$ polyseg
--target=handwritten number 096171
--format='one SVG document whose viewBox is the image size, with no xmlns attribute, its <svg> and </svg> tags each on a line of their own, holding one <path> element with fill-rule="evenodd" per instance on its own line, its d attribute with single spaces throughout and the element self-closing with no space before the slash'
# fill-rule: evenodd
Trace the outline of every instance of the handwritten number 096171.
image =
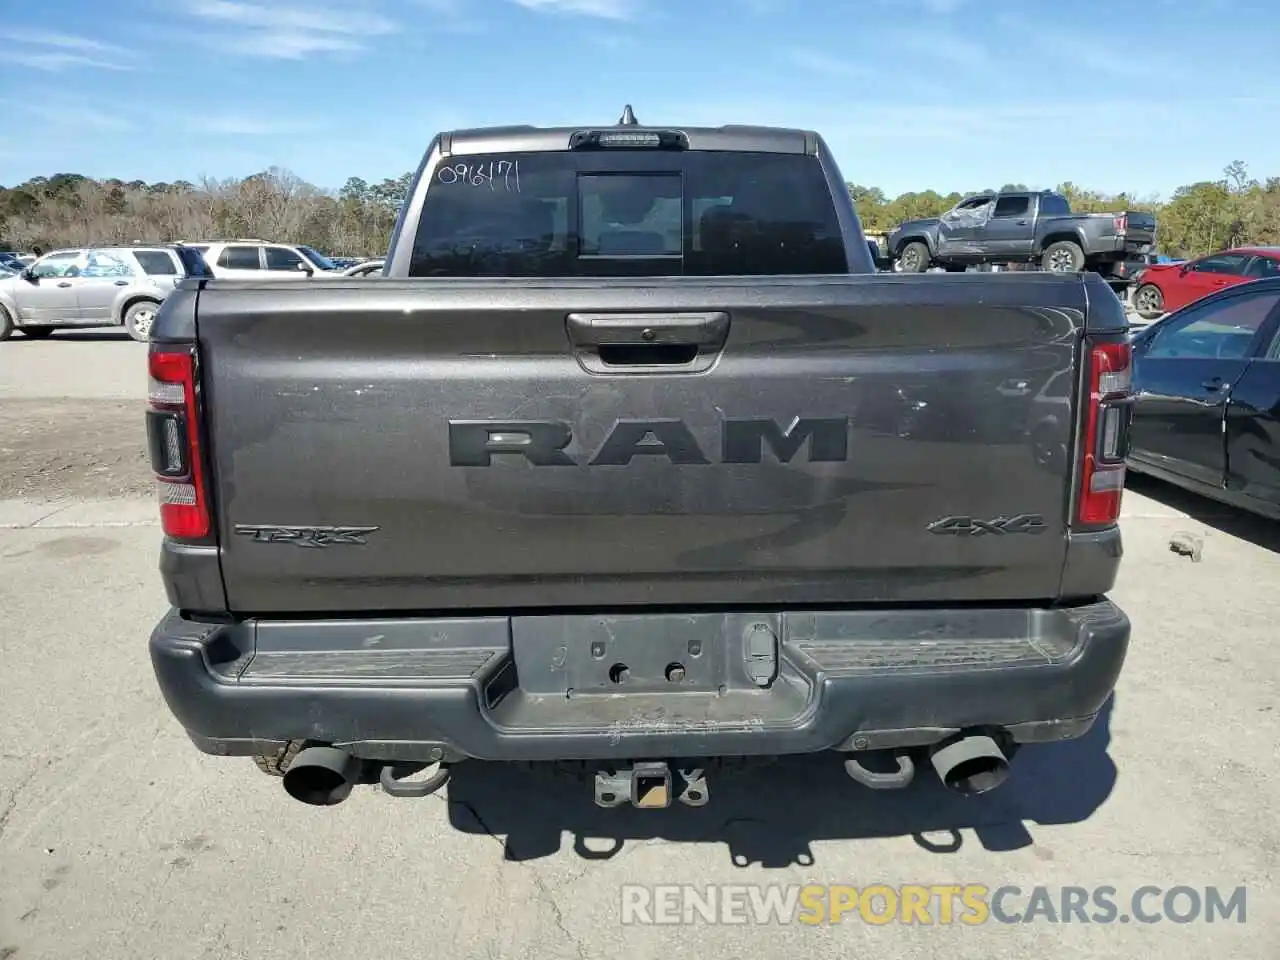
<svg viewBox="0 0 1280 960">
<path fill-rule="evenodd" d="M 519 193 L 521 191 L 519 161 L 502 160 L 483 163 L 458 163 L 442 167 L 437 171 L 437 181 L 444 185 L 462 184 L 474 187 L 487 187 L 491 190 L 501 189 L 506 191 Z"/>
</svg>

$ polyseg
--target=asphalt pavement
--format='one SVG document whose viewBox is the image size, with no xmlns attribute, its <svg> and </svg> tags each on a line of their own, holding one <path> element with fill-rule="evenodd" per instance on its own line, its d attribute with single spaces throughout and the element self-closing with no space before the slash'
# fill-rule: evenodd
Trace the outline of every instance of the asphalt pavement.
<svg viewBox="0 0 1280 960">
<path fill-rule="evenodd" d="M 665 956 L 696 950 L 702 958 L 837 956 L 994 958 L 1051 957 L 1273 958 L 1280 955 L 1280 908 L 1275 875 L 1280 859 L 1279 709 L 1280 534 L 1275 526 L 1145 481 L 1124 494 L 1125 559 L 1114 596 L 1134 621 L 1131 651 L 1112 706 L 1083 740 L 1023 750 L 1005 787 L 985 797 L 956 799 L 925 778 L 903 793 L 866 791 L 846 778 L 834 756 L 799 758 L 713 782 L 707 808 L 646 813 L 595 809 L 585 785 L 560 773 L 475 763 L 460 765 L 447 792 L 424 800 L 394 800 L 366 786 L 337 808 L 298 805 L 248 761 L 204 757 L 189 744 L 159 697 L 146 651 L 147 635 L 166 607 L 157 568 L 159 534 L 150 497 L 65 486 L 62 497 L 0 497 L 0 885 L 0 960 L 439 955 L 459 958 Z M 840 923 L 655 923 L 624 924 L 629 885 L 783 885 L 811 883 L 841 885 L 1018 885 L 1022 908 L 1035 887 L 1113 887 L 1128 922 L 935 923 L 874 923 L 853 912 Z M 123 338 L 58 336 L 48 343 L 0 343 L 0 413 L 16 401 L 141 402 L 143 348 Z M 1123 909 L 1143 886 L 1246 892 L 1244 917 L 1142 923 Z M 1200 563 L 1169 551 L 1169 540 L 1181 532 L 1205 537 Z M 9 426 L 3 425 L 0 449 L 17 449 Z"/>
</svg>

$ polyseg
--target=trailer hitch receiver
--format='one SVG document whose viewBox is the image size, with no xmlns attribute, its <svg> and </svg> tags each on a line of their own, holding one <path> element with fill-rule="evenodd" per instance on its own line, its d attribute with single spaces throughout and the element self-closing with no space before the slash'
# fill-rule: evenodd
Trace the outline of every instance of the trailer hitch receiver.
<svg viewBox="0 0 1280 960">
<path fill-rule="evenodd" d="M 669 764 L 662 761 L 643 761 L 624 766 L 601 769 L 595 773 L 595 803 L 602 807 L 615 807 L 628 802 L 638 809 L 652 810 L 668 808 L 674 799 L 688 806 L 702 806 L 707 802 L 708 790 L 702 768 L 679 768 L 674 775 Z"/>
</svg>

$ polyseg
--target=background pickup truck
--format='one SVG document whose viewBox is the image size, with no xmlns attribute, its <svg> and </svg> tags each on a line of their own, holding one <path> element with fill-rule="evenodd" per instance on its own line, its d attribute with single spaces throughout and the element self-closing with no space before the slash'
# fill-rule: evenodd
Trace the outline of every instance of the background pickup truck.
<svg viewBox="0 0 1280 960">
<path fill-rule="evenodd" d="M 930 266 L 941 266 L 953 271 L 962 271 L 968 266 L 992 263 L 1039 263 L 1046 271 L 1061 272 L 1095 271 L 1107 275 L 1116 270 L 1116 265 L 1148 253 L 1154 242 L 1156 222 L 1152 215 L 1138 211 L 1089 214 L 1072 214 L 1067 200 L 1059 194 L 1046 191 L 979 194 L 965 199 L 941 217 L 909 221 L 898 226 L 886 239 L 889 253 L 906 273 L 925 272 Z"/>
<path fill-rule="evenodd" d="M 841 172 L 814 132 L 746 127 L 659 129 L 637 125 L 566 129 L 507 128 L 443 133 L 430 145 L 399 219 L 382 276 L 312 285 L 190 279 L 167 302 L 152 336 L 148 428 L 164 533 L 161 567 L 172 608 L 151 635 L 152 662 L 167 704 L 202 751 L 255 757 L 299 801 L 333 805 L 364 781 L 401 796 L 431 793 L 461 760 L 582 761 L 600 805 L 705 804 L 714 760 L 836 750 L 852 778 L 875 787 L 904 787 L 924 762 L 952 789 L 973 794 L 1000 784 L 1019 745 L 1083 735 L 1111 693 L 1128 646 L 1129 621 L 1107 598 L 1119 565 L 1130 351 L 1122 307 L 1098 277 L 1034 274 L 909 277 L 876 274 Z"/>
</svg>

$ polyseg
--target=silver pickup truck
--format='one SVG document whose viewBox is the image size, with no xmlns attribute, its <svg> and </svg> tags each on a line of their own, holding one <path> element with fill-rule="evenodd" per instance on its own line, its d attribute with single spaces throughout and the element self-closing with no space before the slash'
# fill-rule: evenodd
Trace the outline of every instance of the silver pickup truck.
<svg viewBox="0 0 1280 960">
<path fill-rule="evenodd" d="M 337 804 L 360 782 L 406 797 L 436 791 L 461 761 L 577 761 L 601 806 L 703 805 L 721 759 L 838 750 L 851 778 L 873 787 L 905 787 L 921 765 L 964 794 L 997 787 L 1020 746 L 1083 735 L 1110 696 L 1129 644 L 1129 620 L 1108 598 L 1121 557 L 1119 513 L 1130 406 L 1130 353 L 1122 307 L 1097 276 L 1030 274 L 904 277 L 876 273 L 842 174 L 818 134 L 770 127 L 661 128 L 624 124 L 441 133 L 426 152 L 379 277 L 306 284 L 186 280 L 162 308 L 151 344 L 148 431 L 164 532 L 161 570 L 172 608 L 150 637 L 155 672 L 170 709 L 203 752 L 253 758 L 304 803 Z"/>
</svg>

